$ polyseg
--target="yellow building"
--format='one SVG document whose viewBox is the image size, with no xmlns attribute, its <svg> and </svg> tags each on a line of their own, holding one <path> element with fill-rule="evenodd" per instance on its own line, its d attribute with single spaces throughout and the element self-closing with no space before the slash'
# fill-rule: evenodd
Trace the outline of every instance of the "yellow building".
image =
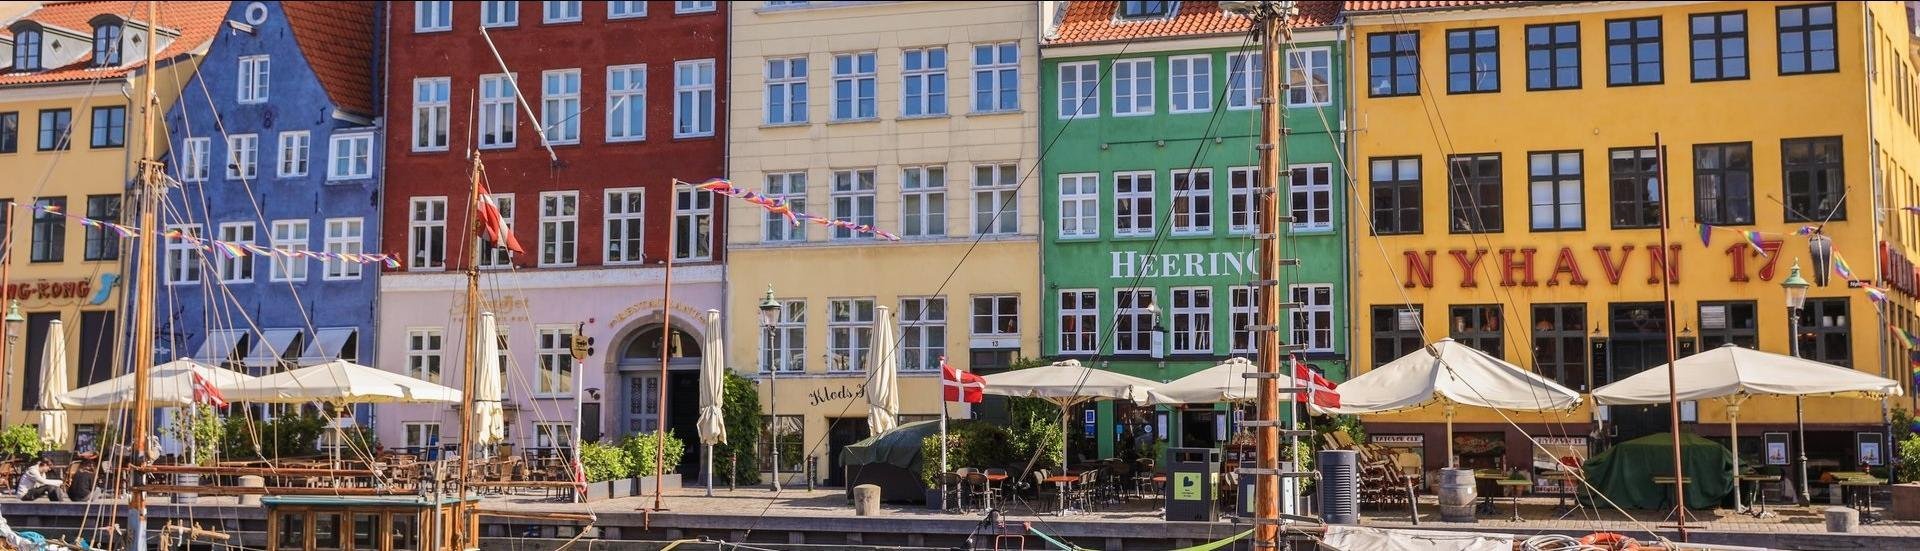
<svg viewBox="0 0 1920 551">
<path fill-rule="evenodd" d="M 4 405 L 0 405 L 0 423 L 38 423 L 39 390 L 48 370 L 43 353 L 54 320 L 61 320 L 68 356 L 68 381 L 75 387 L 104 380 L 121 371 L 124 341 L 119 318 L 125 272 L 124 245 L 113 233 L 72 223 L 58 216 L 35 214 L 27 205 L 58 206 L 71 214 L 120 221 L 122 198 L 132 177 L 144 133 L 139 105 L 128 100 L 144 87 L 148 16 L 143 2 L 51 2 L 11 19 L 0 36 L 0 124 L 0 203 L 19 203 L 5 220 L 5 297 L 25 318 L 11 331 L 4 360 Z M 184 89 L 226 11 L 227 2 L 162 2 L 158 19 L 158 109 L 165 109 Z M 77 446 L 87 446 L 102 433 L 107 412 L 69 413 Z"/>
<path fill-rule="evenodd" d="M 1917 156 L 1911 40 L 1901 3 L 1824 3 L 1534 4 L 1380 10 L 1349 2 L 1354 130 L 1349 161 L 1355 169 L 1353 338 L 1355 371 L 1361 373 L 1440 337 L 1461 340 L 1583 392 L 1667 361 L 1666 329 L 1677 328 L 1679 356 L 1728 342 L 1788 354 L 1792 334 L 1782 281 L 1796 262 L 1810 281 L 1817 274 L 1802 227 L 1817 226 L 1860 282 L 1894 288 L 1887 311 L 1839 276 L 1811 288 L 1801 317 L 1800 354 L 1894 379 L 1907 379 L 1907 351 L 1884 330 L 1888 320 L 1913 329 L 1913 268 L 1879 258 L 1878 240 L 1889 240 L 1910 259 L 1917 254 L 1913 215 L 1886 209 L 1920 203 L 1910 172 Z M 1665 406 L 1508 415 L 1461 407 L 1452 438 L 1462 467 L 1518 466 L 1596 451 L 1605 444 L 1668 430 Z M 1881 402 L 1814 397 L 1806 402 L 1809 453 L 1816 471 L 1878 461 L 1886 455 Z M 1754 398 L 1741 411 L 1743 465 L 1779 465 L 1794 424 L 1793 399 Z M 1442 412 L 1434 409 L 1364 418 L 1370 435 L 1438 468 L 1446 462 Z M 1684 430 L 1716 438 L 1728 436 L 1725 410 L 1720 403 L 1683 404 Z M 1525 442 L 1521 429 L 1556 448 L 1548 458 Z M 1746 231 L 1761 232 L 1764 254 L 1745 243 Z M 1671 279 L 1672 315 L 1664 308 L 1663 279 Z M 1672 260 L 1667 278 L 1656 272 L 1656 255 Z M 1671 226 L 1663 244 L 1659 227 L 1664 213 Z M 1710 224 L 1711 245 L 1703 244 L 1701 224 Z"/>
<path fill-rule="evenodd" d="M 839 483 L 838 449 L 867 436 L 865 392 L 872 349 L 898 345 L 902 421 L 933 418 L 939 412 L 938 360 L 944 355 L 955 368 L 989 372 L 1036 353 L 1038 305 L 1036 145 L 1037 135 L 1037 10 L 1031 3 L 987 2 L 814 3 L 732 2 L 729 177 L 737 184 L 787 199 L 801 212 L 872 225 L 901 236 L 898 242 L 810 223 L 797 228 L 751 204 L 733 200 L 728 211 L 728 331 L 734 368 L 756 377 L 782 438 L 782 473 L 791 473 L 815 458 L 819 479 Z M 755 311 L 769 285 L 784 308 L 778 326 L 763 331 Z M 891 311 L 897 341 L 876 344 L 870 331 L 882 307 Z"/>
</svg>

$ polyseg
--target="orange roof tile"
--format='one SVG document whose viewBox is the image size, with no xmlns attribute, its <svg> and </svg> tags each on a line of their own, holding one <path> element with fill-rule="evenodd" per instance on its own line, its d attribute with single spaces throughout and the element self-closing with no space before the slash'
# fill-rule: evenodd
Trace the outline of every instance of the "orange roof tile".
<svg viewBox="0 0 1920 551">
<path fill-rule="evenodd" d="M 1433 10 L 1455 8 L 1488 7 L 1505 4 L 1551 3 L 1547 2 L 1516 0 L 1349 0 L 1344 3 L 1343 11 L 1350 14 L 1360 14 L 1368 12 L 1387 12 Z"/>
<path fill-rule="evenodd" d="M 229 4 L 225 1 L 174 1 L 158 3 L 159 29 L 178 33 L 177 38 L 155 56 L 158 60 L 168 60 L 202 48 L 212 39 L 225 15 Z M 147 21 L 146 1 L 74 1 L 70 2 L 50 2 L 19 18 L 45 25 L 91 34 L 90 20 L 102 14 L 112 14 L 140 22 Z M 0 72 L 0 86 L 44 84 L 120 77 L 141 66 L 145 62 L 137 57 L 118 67 L 104 68 L 89 67 L 91 53 L 66 66 L 35 71 L 20 71 L 9 68 Z"/>
<path fill-rule="evenodd" d="M 376 3 L 372 2 L 338 2 L 288 1 L 281 3 L 299 47 L 318 80 L 336 106 L 345 111 L 368 116 L 374 115 L 373 79 L 376 63 L 373 53 Z"/>
<path fill-rule="evenodd" d="M 1125 20 L 1119 19 L 1116 14 L 1120 3 L 1116 1 L 1070 1 L 1057 29 L 1056 36 L 1046 42 L 1051 45 L 1089 43 L 1148 38 L 1218 35 L 1245 32 L 1251 30 L 1251 20 L 1245 17 L 1224 12 L 1217 1 L 1183 1 L 1178 3 L 1178 12 L 1169 17 Z M 1299 3 L 1300 11 L 1294 22 L 1295 28 L 1331 27 L 1339 13 L 1340 1 L 1307 1 Z"/>
</svg>

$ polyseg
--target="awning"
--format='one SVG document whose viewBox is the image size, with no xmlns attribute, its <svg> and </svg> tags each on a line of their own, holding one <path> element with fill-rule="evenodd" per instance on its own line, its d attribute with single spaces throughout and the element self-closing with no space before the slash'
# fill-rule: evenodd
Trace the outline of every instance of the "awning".
<svg viewBox="0 0 1920 551">
<path fill-rule="evenodd" d="M 300 364 L 310 364 L 341 359 L 351 359 L 345 352 L 347 345 L 353 342 L 358 329 L 352 328 L 320 328 L 315 331 L 314 337 L 310 339 L 305 350 L 300 357 Z"/>
<path fill-rule="evenodd" d="M 260 338 L 254 340 L 243 362 L 247 367 L 273 367 L 278 365 L 280 360 L 290 356 L 291 348 L 303 332 L 298 329 L 263 329 Z"/>
<path fill-rule="evenodd" d="M 211 365 L 222 365 L 234 357 L 238 346 L 246 334 L 244 330 L 213 330 L 208 332 L 207 336 L 192 358 Z"/>
</svg>

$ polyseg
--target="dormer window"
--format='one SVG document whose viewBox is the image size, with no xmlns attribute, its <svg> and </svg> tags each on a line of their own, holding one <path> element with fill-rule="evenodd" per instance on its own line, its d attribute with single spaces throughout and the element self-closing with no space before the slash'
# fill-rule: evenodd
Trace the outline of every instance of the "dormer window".
<svg viewBox="0 0 1920 551">
<path fill-rule="evenodd" d="M 1139 18 L 1165 17 L 1170 11 L 1174 2 L 1168 1 L 1121 1 L 1120 17 L 1130 19 Z"/>
<path fill-rule="evenodd" d="M 25 30 L 16 33 L 15 42 L 13 67 L 17 70 L 28 71 L 42 69 L 41 64 L 42 54 L 41 50 L 43 39 L 42 31 L 37 30 Z"/>
<path fill-rule="evenodd" d="M 121 48 L 123 28 L 119 23 L 97 25 L 94 29 L 91 67 L 115 67 L 121 64 L 122 56 Z"/>
</svg>

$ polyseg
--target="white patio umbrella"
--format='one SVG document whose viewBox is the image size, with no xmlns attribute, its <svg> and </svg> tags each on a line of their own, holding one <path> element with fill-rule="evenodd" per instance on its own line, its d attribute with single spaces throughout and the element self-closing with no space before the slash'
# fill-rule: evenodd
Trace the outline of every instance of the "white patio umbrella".
<svg viewBox="0 0 1920 551">
<path fill-rule="evenodd" d="M 1733 467 L 1736 476 L 1740 473 L 1738 427 L 1739 408 L 1748 397 L 1757 395 L 1804 396 L 1836 396 L 1875 399 L 1903 394 L 1899 382 L 1847 368 L 1791 356 L 1771 353 L 1726 344 L 1713 349 L 1677 360 L 1672 365 L 1675 374 L 1672 389 L 1675 398 L 1682 401 L 1719 400 L 1726 404 L 1734 452 Z M 1669 400 L 1668 364 L 1661 364 L 1611 384 L 1597 388 L 1592 393 L 1596 403 L 1606 405 L 1666 404 Z M 1735 496 L 1736 511 L 1741 507 L 1737 490 Z"/>
<path fill-rule="evenodd" d="M 708 329 L 705 340 L 699 380 L 700 390 L 700 412 L 697 424 L 700 440 L 705 445 L 706 477 L 707 495 L 711 496 L 713 491 L 713 447 L 718 444 L 726 444 L 727 438 L 724 417 L 725 363 L 723 354 L 724 348 L 720 330 L 721 324 L 720 312 L 716 309 L 706 311 L 706 325 Z"/>
<path fill-rule="evenodd" d="M 1430 344 L 1347 381 L 1340 386 L 1340 407 L 1322 409 L 1341 414 L 1385 413 L 1418 409 L 1437 403 L 1444 406 L 1448 434 L 1446 451 L 1449 469 L 1456 465 L 1451 438 L 1455 406 L 1462 405 L 1517 411 L 1552 411 L 1573 409 L 1583 401 L 1579 394 L 1548 379 L 1448 338 Z"/>
<path fill-rule="evenodd" d="M 50 322 L 44 353 L 43 370 L 45 377 L 38 396 L 40 410 L 39 421 L 39 430 L 41 438 L 52 443 L 56 449 L 64 447 L 69 442 L 70 430 L 65 411 L 59 402 L 59 396 L 67 392 L 69 384 L 66 340 L 62 322 L 56 318 Z"/>
<path fill-rule="evenodd" d="M 1244 403 L 1258 399 L 1258 380 L 1246 378 L 1244 374 L 1259 371 L 1258 365 L 1245 358 L 1233 357 L 1211 367 L 1164 384 L 1158 385 L 1148 393 L 1153 404 L 1181 404 Z M 1294 378 L 1287 376 L 1277 379 L 1282 388 L 1305 386 Z M 1289 401 L 1294 400 L 1294 392 L 1282 392 L 1279 396 L 1280 400 Z"/>
<path fill-rule="evenodd" d="M 478 357 L 474 382 L 474 423 L 472 441 L 483 449 L 488 445 L 505 439 L 505 421 L 502 394 L 499 335 L 495 315 L 490 312 L 483 312 L 480 319 Z"/>
<path fill-rule="evenodd" d="M 1150 393 L 1160 383 L 1111 371 L 1084 367 L 1076 360 L 1064 360 L 1050 365 L 1004 372 L 985 376 L 985 394 L 1020 397 L 1040 398 L 1053 403 L 1060 408 L 1063 434 L 1063 462 L 1072 456 L 1066 453 L 1066 436 L 1069 432 L 1068 409 L 1083 402 L 1106 400 L 1130 400 L 1144 404 L 1152 401 Z"/>
<path fill-rule="evenodd" d="M 319 402 L 346 403 L 458 403 L 461 399 L 461 392 L 453 388 L 342 360 L 336 360 L 239 382 L 221 391 L 229 401 L 268 403 L 296 403 Z"/>
<path fill-rule="evenodd" d="M 879 435 L 897 426 L 897 413 L 899 409 L 898 382 L 898 357 L 893 341 L 892 319 L 890 309 L 884 305 L 875 308 L 876 314 L 872 335 L 871 362 L 872 377 L 866 388 L 866 395 L 869 406 L 868 421 L 871 435 Z"/>
<path fill-rule="evenodd" d="M 155 407 L 187 406 L 196 403 L 193 379 L 195 374 L 206 380 L 213 388 L 231 399 L 230 392 L 254 378 L 231 370 L 211 366 L 189 359 L 182 359 L 155 366 L 149 372 L 149 401 Z M 62 407 L 70 409 L 107 409 L 127 405 L 133 402 L 134 380 L 132 373 L 120 376 L 59 395 L 57 401 Z"/>
</svg>

